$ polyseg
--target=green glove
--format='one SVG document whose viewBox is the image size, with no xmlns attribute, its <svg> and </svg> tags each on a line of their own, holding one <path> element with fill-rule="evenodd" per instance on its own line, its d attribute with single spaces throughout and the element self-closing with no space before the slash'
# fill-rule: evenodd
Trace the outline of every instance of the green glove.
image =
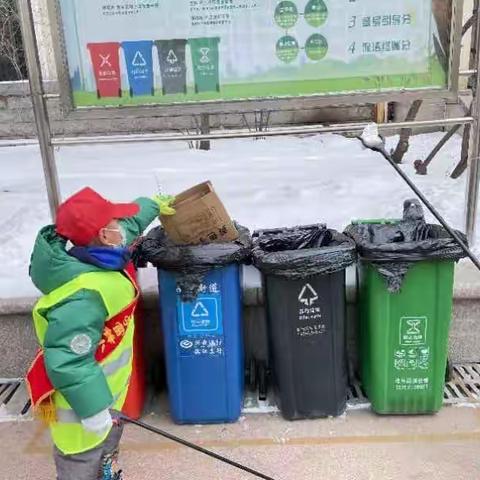
<svg viewBox="0 0 480 480">
<path fill-rule="evenodd" d="M 164 215 L 169 216 L 174 215 L 176 212 L 172 205 L 175 201 L 175 197 L 170 195 L 165 195 L 155 195 L 152 200 L 157 203 L 160 213 L 160 215 Z"/>
</svg>

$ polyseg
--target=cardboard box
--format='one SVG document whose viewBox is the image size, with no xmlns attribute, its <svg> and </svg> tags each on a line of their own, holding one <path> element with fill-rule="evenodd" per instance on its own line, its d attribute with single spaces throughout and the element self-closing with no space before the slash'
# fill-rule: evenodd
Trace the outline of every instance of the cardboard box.
<svg viewBox="0 0 480 480">
<path fill-rule="evenodd" d="M 177 213 L 172 216 L 161 216 L 161 222 L 166 232 L 172 241 L 180 245 L 210 243 L 233 241 L 238 239 L 239 234 L 222 203 L 213 188 L 212 183 L 208 181 L 191 188 L 176 196 L 174 207 Z"/>
</svg>

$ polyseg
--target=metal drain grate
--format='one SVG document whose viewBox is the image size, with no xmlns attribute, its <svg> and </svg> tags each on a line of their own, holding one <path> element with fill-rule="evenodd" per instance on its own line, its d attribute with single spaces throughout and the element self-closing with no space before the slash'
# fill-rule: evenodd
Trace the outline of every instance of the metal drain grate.
<svg viewBox="0 0 480 480">
<path fill-rule="evenodd" d="M 458 364 L 453 366 L 453 377 L 451 381 L 446 383 L 444 393 L 444 403 L 448 404 L 469 403 L 480 403 L 480 363 L 471 363 L 467 364 Z"/>
<path fill-rule="evenodd" d="M 31 405 L 26 387 L 24 381 L 21 379 L 0 379 L 0 422 L 24 420 L 29 420 L 32 418 L 30 405 Z"/>
<path fill-rule="evenodd" d="M 474 404 L 480 404 L 480 363 L 467 363 L 465 364 L 457 364 L 453 366 L 453 373 L 451 381 L 447 382 L 444 389 L 444 404 L 448 405 L 465 403 Z M 359 380 L 355 380 L 348 390 L 348 396 L 347 400 L 349 409 L 370 408 L 370 403 L 362 386 Z"/>
<path fill-rule="evenodd" d="M 453 379 L 446 383 L 444 391 L 444 401 L 445 405 L 474 404 L 480 404 L 480 362 L 453 365 Z M 0 379 L 0 422 L 30 420 L 32 419 L 31 405 L 25 384 L 22 379 Z M 272 396 L 265 401 L 258 400 L 258 394 L 251 392 L 246 392 L 244 403 L 243 413 L 277 413 L 278 409 Z M 360 382 L 356 380 L 349 386 L 347 394 L 347 410 L 366 409 L 370 408 L 370 403 Z"/>
</svg>

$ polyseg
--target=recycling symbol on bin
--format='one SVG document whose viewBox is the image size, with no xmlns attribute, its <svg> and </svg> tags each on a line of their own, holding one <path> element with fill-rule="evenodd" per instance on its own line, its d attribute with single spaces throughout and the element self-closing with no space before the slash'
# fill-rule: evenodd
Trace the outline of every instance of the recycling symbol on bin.
<svg viewBox="0 0 480 480">
<path fill-rule="evenodd" d="M 170 50 L 167 56 L 166 61 L 172 65 L 178 62 L 178 59 L 173 50 Z"/>
<path fill-rule="evenodd" d="M 198 50 L 200 50 L 200 54 L 202 55 L 200 59 L 200 63 L 210 63 L 209 55 L 210 51 L 210 48 L 208 47 L 203 47 Z"/>
<path fill-rule="evenodd" d="M 209 313 L 207 309 L 201 301 L 198 301 L 191 315 L 196 318 L 201 317 L 209 317 Z"/>
<path fill-rule="evenodd" d="M 318 299 L 319 298 L 317 293 L 313 287 L 308 283 L 303 286 L 303 287 L 298 297 L 299 302 L 309 307 L 313 305 Z"/>
<path fill-rule="evenodd" d="M 137 51 L 132 62 L 132 65 L 135 66 L 139 67 L 143 67 L 147 65 L 147 63 L 144 57 L 141 53 L 140 51 Z"/>
</svg>

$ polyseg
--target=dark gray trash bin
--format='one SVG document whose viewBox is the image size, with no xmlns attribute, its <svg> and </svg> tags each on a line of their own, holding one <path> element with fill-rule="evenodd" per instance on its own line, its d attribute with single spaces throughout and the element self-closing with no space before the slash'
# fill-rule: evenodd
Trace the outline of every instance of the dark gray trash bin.
<svg viewBox="0 0 480 480">
<path fill-rule="evenodd" d="M 162 81 L 162 91 L 164 95 L 169 94 L 187 94 L 186 75 L 186 51 L 187 39 L 173 39 L 171 40 L 158 40 L 154 42 L 157 47 Z"/>
<path fill-rule="evenodd" d="M 345 268 L 356 260 L 355 245 L 349 238 L 321 224 L 291 229 L 261 231 L 254 233 L 254 263 L 264 273 L 269 335 L 272 360 L 271 365 L 277 402 L 283 416 L 290 420 L 342 415 L 346 407 L 347 389 L 347 370 L 345 325 L 346 321 Z"/>
</svg>

